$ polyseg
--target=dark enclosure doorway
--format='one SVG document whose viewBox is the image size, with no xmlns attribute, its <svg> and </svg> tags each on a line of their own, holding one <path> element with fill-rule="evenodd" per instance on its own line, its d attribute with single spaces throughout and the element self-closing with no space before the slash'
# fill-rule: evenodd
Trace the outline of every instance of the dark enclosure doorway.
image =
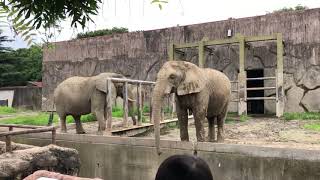
<svg viewBox="0 0 320 180">
<path fill-rule="evenodd" d="M 247 112 L 250 114 L 264 114 L 264 100 L 248 100 L 247 103 Z M 263 69 L 255 69 L 253 70 L 247 70 L 247 78 L 253 78 L 264 77 L 264 73 Z M 264 81 L 262 80 L 249 80 L 251 81 L 247 81 L 247 88 L 260 87 L 264 87 Z M 264 90 L 249 90 L 251 91 L 247 91 L 247 97 L 264 97 Z"/>
</svg>

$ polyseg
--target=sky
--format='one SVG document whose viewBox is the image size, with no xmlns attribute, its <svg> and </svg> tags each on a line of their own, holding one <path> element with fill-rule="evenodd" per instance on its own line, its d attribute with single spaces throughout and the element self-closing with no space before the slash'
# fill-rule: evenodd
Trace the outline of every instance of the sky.
<svg viewBox="0 0 320 180">
<path fill-rule="evenodd" d="M 88 23 L 84 30 L 72 28 L 70 26 L 70 21 L 61 22 L 62 30 L 60 33 L 56 32 L 54 38 L 50 41 L 62 41 L 71 39 L 75 37 L 78 32 L 89 31 L 107 28 L 118 27 L 126 27 L 131 31 L 156 29 L 170 27 L 180 25 L 178 26 L 223 20 L 230 18 L 230 17 L 235 18 L 247 17 L 259 15 L 263 15 L 274 10 L 280 9 L 284 7 L 294 7 L 299 4 L 312 8 L 316 8 L 320 7 L 320 0 L 269 0 L 265 1 L 259 0 L 180 0 L 168 0 L 168 4 L 163 4 L 162 10 L 155 4 L 150 4 L 151 0 L 102 0 L 101 8 L 98 15 L 93 17 L 94 23 Z M 16 41 L 6 44 L 14 49 L 27 47 L 27 44 L 17 36 L 14 37 L 9 28 L 5 28 L 4 34 L 9 36 Z M 35 41 L 37 42 L 41 42 L 40 34 Z"/>
</svg>

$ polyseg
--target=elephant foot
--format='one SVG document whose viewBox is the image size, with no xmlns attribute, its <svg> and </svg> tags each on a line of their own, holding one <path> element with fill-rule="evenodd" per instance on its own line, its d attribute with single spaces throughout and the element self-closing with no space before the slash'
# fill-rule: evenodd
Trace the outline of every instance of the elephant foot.
<svg viewBox="0 0 320 180">
<path fill-rule="evenodd" d="M 224 138 L 218 138 L 217 141 L 219 143 L 223 143 L 224 142 Z"/>
<path fill-rule="evenodd" d="M 101 135 L 99 136 L 103 135 L 103 131 L 99 131 L 98 130 L 97 135 Z"/>
<path fill-rule="evenodd" d="M 85 134 L 87 133 L 83 130 L 81 131 L 76 131 L 77 134 Z"/>
<path fill-rule="evenodd" d="M 60 133 L 67 133 L 67 130 L 66 129 L 62 129 L 61 128 Z"/>
</svg>

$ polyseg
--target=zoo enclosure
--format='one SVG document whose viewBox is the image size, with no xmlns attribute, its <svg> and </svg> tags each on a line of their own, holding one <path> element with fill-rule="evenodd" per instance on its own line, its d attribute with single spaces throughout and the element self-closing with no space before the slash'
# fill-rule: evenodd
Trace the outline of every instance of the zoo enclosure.
<svg viewBox="0 0 320 180">
<path fill-rule="evenodd" d="M 281 33 L 271 35 L 263 36 L 245 36 L 238 34 L 234 37 L 229 39 L 213 40 L 208 40 L 204 39 L 198 42 L 182 44 L 176 44 L 174 43 L 170 44 L 168 52 L 169 52 L 169 60 L 175 60 L 176 53 L 177 54 L 185 53 L 180 49 L 191 48 L 198 48 L 198 61 L 199 67 L 205 67 L 205 51 L 211 51 L 210 46 L 222 45 L 231 44 L 239 44 L 239 67 L 238 80 L 230 82 L 237 85 L 237 89 L 231 91 L 237 93 L 238 98 L 232 101 L 238 102 L 238 115 L 247 114 L 247 100 L 276 100 L 276 116 L 280 118 L 283 114 L 284 108 L 284 100 L 283 77 L 283 38 Z M 266 77 L 248 78 L 245 69 L 245 61 L 246 47 L 247 43 L 256 42 L 261 42 L 263 41 L 276 41 L 277 49 L 277 55 L 275 75 L 274 77 Z M 264 87 L 246 88 L 247 81 L 252 81 L 254 80 L 275 80 L 275 86 L 271 87 Z M 269 90 L 274 88 L 276 97 L 247 97 L 247 91 L 265 90 Z"/>
<path fill-rule="evenodd" d="M 55 144 L 56 142 L 56 128 L 52 126 L 48 127 L 39 126 L 21 125 L 8 124 L 4 125 L 5 124 L 0 124 L 0 127 L 7 127 L 9 128 L 9 132 L 2 132 L 0 133 L 0 137 L 5 137 L 6 148 L 6 152 L 12 152 L 11 136 L 18 135 L 35 133 L 46 132 L 52 131 L 52 138 L 51 136 L 52 144 Z M 23 128 L 28 130 L 23 130 L 13 131 L 13 128 Z"/>
</svg>

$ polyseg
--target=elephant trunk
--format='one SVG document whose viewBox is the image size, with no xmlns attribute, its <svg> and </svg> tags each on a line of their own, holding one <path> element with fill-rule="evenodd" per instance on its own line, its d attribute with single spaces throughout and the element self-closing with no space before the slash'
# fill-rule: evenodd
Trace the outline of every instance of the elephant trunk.
<svg viewBox="0 0 320 180">
<path fill-rule="evenodd" d="M 161 110 L 162 107 L 161 107 L 163 99 L 165 92 L 165 87 L 167 86 L 163 86 L 163 84 L 157 82 L 155 87 L 153 91 L 152 100 L 152 121 L 154 124 L 155 140 L 155 144 L 158 155 L 159 154 L 161 153 L 160 150 L 160 128 Z"/>
</svg>

